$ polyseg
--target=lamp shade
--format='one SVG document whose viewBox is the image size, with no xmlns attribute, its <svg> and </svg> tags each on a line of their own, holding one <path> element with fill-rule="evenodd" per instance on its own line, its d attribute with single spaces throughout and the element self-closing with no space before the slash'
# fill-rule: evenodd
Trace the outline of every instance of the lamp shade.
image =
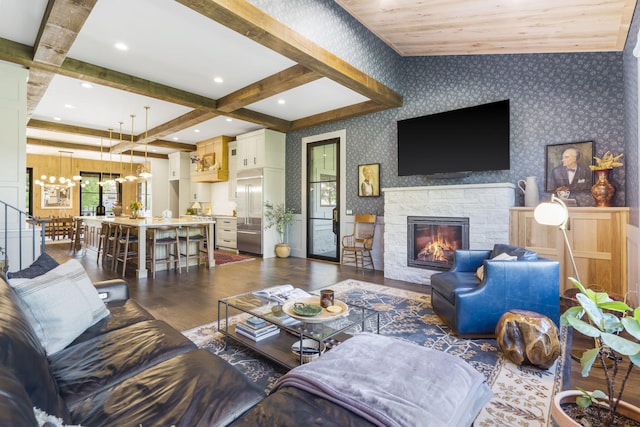
<svg viewBox="0 0 640 427">
<path fill-rule="evenodd" d="M 201 204 L 197 201 L 193 203 L 192 208 L 193 209 L 199 209 L 201 208 Z"/>
<path fill-rule="evenodd" d="M 549 202 L 542 202 L 534 209 L 534 217 L 537 222 L 542 225 L 559 226 L 566 223 L 568 216 L 568 212 L 565 207 L 557 203 Z"/>
</svg>

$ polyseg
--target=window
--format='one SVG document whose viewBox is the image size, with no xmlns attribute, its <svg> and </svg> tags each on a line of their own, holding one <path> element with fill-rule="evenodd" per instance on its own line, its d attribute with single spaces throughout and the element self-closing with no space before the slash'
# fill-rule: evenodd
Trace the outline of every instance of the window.
<svg viewBox="0 0 640 427">
<path fill-rule="evenodd" d="M 80 189 L 80 214 L 86 216 L 95 215 L 96 207 L 100 205 L 105 206 L 105 210 L 107 214 L 112 213 L 112 209 L 116 201 L 120 200 L 122 192 L 121 184 L 117 183 L 113 185 L 107 185 L 99 186 L 100 179 L 106 179 L 104 174 L 101 175 L 99 172 L 81 172 L 82 182 Z M 113 177 L 119 177 L 119 175 L 114 174 Z"/>
</svg>

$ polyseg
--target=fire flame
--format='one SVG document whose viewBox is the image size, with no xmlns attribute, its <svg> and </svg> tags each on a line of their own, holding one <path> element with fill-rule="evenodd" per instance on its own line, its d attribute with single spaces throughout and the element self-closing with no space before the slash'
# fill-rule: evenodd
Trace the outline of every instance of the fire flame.
<svg viewBox="0 0 640 427">
<path fill-rule="evenodd" d="M 453 245 L 444 238 L 442 236 L 438 236 L 436 240 L 429 242 L 425 247 L 421 249 L 417 255 L 418 259 L 433 261 L 446 262 L 448 261 L 447 252 L 449 253 L 455 249 L 454 245 Z"/>
</svg>

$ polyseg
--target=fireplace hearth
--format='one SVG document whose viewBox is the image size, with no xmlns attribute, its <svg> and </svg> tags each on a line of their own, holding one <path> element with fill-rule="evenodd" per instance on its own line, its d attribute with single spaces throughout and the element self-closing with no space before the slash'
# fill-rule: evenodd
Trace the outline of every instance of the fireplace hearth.
<svg viewBox="0 0 640 427">
<path fill-rule="evenodd" d="M 469 249 L 469 217 L 443 217 L 421 216 L 408 216 L 407 221 L 407 265 L 413 267 L 443 271 L 449 270 L 453 265 L 455 249 Z"/>
</svg>

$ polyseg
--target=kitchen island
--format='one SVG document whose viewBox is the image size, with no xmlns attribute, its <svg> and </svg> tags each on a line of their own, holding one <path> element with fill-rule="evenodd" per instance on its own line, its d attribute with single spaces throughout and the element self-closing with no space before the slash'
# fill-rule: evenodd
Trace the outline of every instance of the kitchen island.
<svg viewBox="0 0 640 427">
<path fill-rule="evenodd" d="M 85 248 L 96 250 L 99 242 L 99 235 L 103 221 L 117 224 L 137 227 L 139 236 L 145 236 L 147 228 L 162 225 L 182 226 L 195 225 L 208 225 L 209 230 L 208 253 L 207 265 L 211 268 L 215 267 L 214 251 L 215 243 L 215 220 L 200 217 L 196 219 L 187 217 L 174 218 L 166 220 L 158 217 L 132 219 L 126 216 L 113 217 L 87 216 L 81 217 L 85 222 Z M 138 267 L 135 274 L 139 278 L 143 278 L 147 277 L 148 271 L 146 267 L 146 245 L 140 244 L 138 250 Z"/>
</svg>

